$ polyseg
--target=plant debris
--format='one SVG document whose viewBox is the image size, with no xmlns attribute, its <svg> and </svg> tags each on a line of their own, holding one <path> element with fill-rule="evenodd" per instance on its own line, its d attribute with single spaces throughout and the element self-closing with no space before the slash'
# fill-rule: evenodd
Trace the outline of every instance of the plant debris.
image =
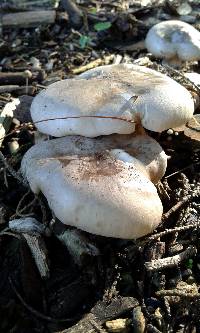
<svg viewBox="0 0 200 333">
<path fill-rule="evenodd" d="M 199 0 L 165 0 L 100 1 L 96 0 L 58 1 L 44 0 L 26 1 L 8 0 L 0 4 L 1 17 L 0 38 L 0 142 L 1 146 L 0 159 L 0 300 L 1 332 L 79 333 L 116 332 L 198 332 L 200 312 L 200 249 L 199 245 L 200 197 L 200 188 L 199 89 L 183 75 L 188 72 L 200 73 L 199 62 L 188 62 L 177 70 L 167 66 L 147 52 L 144 43 L 146 34 L 153 25 L 164 20 L 179 19 L 192 25 L 200 31 Z M 170 76 L 197 96 L 194 119 L 181 129 L 173 128 L 161 134 L 148 133 L 159 142 L 169 157 L 168 168 L 165 176 L 157 186 L 164 208 L 162 223 L 153 234 L 134 241 L 99 237 L 64 226 L 59 231 L 54 228 L 55 218 L 49 208 L 46 199 L 41 195 L 35 197 L 18 171 L 23 155 L 37 140 L 37 132 L 31 120 L 29 109 L 34 96 L 53 82 L 71 77 L 102 64 L 134 63 L 152 68 Z M 24 228 L 19 224 L 20 217 L 31 219 Z M 77 255 L 76 250 L 70 242 L 70 234 L 79 246 Z"/>
</svg>

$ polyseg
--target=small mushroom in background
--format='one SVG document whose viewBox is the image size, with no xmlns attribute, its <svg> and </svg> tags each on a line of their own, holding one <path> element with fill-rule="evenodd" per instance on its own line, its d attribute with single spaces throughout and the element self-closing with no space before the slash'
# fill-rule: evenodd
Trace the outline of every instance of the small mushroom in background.
<svg viewBox="0 0 200 333">
<path fill-rule="evenodd" d="M 135 127 L 139 122 L 145 128 L 153 131 L 160 132 L 174 126 L 179 126 L 185 123 L 192 117 L 194 110 L 194 104 L 190 93 L 182 86 L 167 76 L 155 71 L 141 66 L 140 65 L 116 65 L 104 66 L 87 72 L 75 79 L 70 79 L 57 82 L 51 85 L 45 90 L 41 92 L 35 97 L 31 106 L 31 114 L 33 121 L 38 129 L 43 133 L 58 137 L 68 135 L 82 135 L 88 137 L 94 137 L 102 135 L 109 135 L 114 133 L 123 134 L 129 134 L 135 132 Z"/>
<path fill-rule="evenodd" d="M 200 136 L 200 114 L 195 114 L 193 118 L 191 119 L 190 120 L 187 124 L 177 128 L 174 128 L 174 131 L 178 132 L 176 133 L 183 132 L 186 137 L 191 140 L 194 147 L 197 146 L 199 150 Z"/>
<path fill-rule="evenodd" d="M 195 92 L 193 91 L 191 92 L 193 96 L 194 102 L 195 111 L 199 106 L 200 104 L 200 75 L 199 73 L 191 72 L 187 72 L 189 73 L 184 73 L 184 76 L 190 80 L 196 87 L 197 88 Z"/>
<path fill-rule="evenodd" d="M 32 147 L 23 158 L 21 168 L 23 174 L 29 182 L 34 193 L 42 192 L 47 199 L 49 206 L 53 211 L 58 219 L 63 223 L 97 235 L 128 239 L 134 239 L 150 233 L 161 221 L 162 211 L 162 204 L 159 198 L 156 188 L 152 182 L 158 182 L 165 172 L 167 163 L 167 157 L 158 143 L 147 135 L 131 135 L 111 135 L 93 139 L 76 136 L 70 136 L 40 143 Z"/>
<path fill-rule="evenodd" d="M 200 60 L 200 32 L 193 27 L 189 24 L 181 21 L 175 20 L 170 20 L 168 21 L 161 22 L 153 26 L 148 32 L 145 41 L 146 46 L 148 51 L 156 57 L 166 60 L 169 64 L 174 65 L 181 65 L 182 62 Z"/>
</svg>

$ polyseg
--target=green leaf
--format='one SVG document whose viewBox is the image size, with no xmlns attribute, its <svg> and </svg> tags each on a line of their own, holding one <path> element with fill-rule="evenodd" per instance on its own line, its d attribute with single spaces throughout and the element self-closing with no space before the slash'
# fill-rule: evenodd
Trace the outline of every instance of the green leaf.
<svg viewBox="0 0 200 333">
<path fill-rule="evenodd" d="M 193 259 L 188 259 L 186 263 L 186 267 L 189 269 L 192 269 L 193 267 Z"/>
<path fill-rule="evenodd" d="M 97 31 L 103 31 L 108 29 L 112 26 L 111 22 L 107 22 L 109 21 L 105 22 L 99 22 L 94 25 L 94 29 Z"/>
<path fill-rule="evenodd" d="M 95 7 L 91 7 L 93 8 L 89 8 L 88 12 L 92 14 L 96 14 L 97 12 L 97 8 Z"/>
<path fill-rule="evenodd" d="M 87 44 L 91 41 L 91 38 L 87 36 L 83 35 L 81 35 L 79 39 L 79 44 L 81 48 L 85 48 Z"/>
</svg>

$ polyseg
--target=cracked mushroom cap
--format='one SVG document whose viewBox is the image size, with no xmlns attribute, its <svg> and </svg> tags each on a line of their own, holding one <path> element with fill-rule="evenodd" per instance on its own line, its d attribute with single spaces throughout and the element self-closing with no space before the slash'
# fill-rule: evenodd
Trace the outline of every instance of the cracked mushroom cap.
<svg viewBox="0 0 200 333">
<path fill-rule="evenodd" d="M 59 220 L 65 224 L 70 225 L 91 233 L 104 236 L 131 239 L 140 237 L 151 232 L 161 222 L 162 204 L 152 181 L 158 181 L 165 171 L 166 167 L 166 156 L 159 144 L 153 139 L 143 135 L 135 137 L 131 135 L 112 135 L 110 136 L 93 139 L 76 136 L 70 136 L 53 140 L 35 145 L 26 153 L 22 161 L 21 170 L 35 193 L 42 192 L 48 200 L 48 204 Z"/>
<path fill-rule="evenodd" d="M 168 21 L 161 22 L 155 25 L 148 31 L 145 42 L 147 48 L 150 53 L 157 57 L 167 59 L 173 58 L 175 57 L 182 61 L 191 61 L 200 59 L 200 32 L 193 27 L 189 24 L 181 21 L 175 20 L 170 20 Z"/>
<path fill-rule="evenodd" d="M 33 121 L 40 132 L 57 137 L 68 135 L 80 135 L 88 137 L 94 137 L 102 135 L 109 135 L 114 133 L 123 134 L 129 134 L 135 132 L 135 125 L 139 122 L 147 129 L 158 132 L 165 130 L 174 126 L 179 126 L 186 123 L 192 116 L 194 109 L 193 101 L 189 92 L 179 84 L 165 75 L 147 68 L 135 65 L 112 65 L 110 66 L 103 66 L 95 70 L 87 72 L 83 75 L 75 79 L 69 79 L 57 82 L 51 85 L 45 90 L 41 92 L 35 97 L 31 106 L 31 114 Z"/>
</svg>

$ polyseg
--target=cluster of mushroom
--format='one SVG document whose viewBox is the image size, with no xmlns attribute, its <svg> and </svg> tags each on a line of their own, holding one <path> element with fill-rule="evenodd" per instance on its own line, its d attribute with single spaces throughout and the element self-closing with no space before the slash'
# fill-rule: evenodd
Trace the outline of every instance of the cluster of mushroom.
<svg viewBox="0 0 200 333">
<path fill-rule="evenodd" d="M 36 144 L 25 155 L 22 161 L 21 169 L 34 193 L 41 191 L 45 196 L 51 209 L 59 220 L 63 223 L 97 235 L 130 239 L 138 238 L 149 233 L 160 223 L 162 214 L 162 205 L 155 186 L 164 174 L 167 166 L 167 157 L 161 147 L 156 141 L 146 134 L 144 129 L 160 132 L 169 128 L 184 124 L 192 117 L 194 109 L 192 97 L 186 89 L 168 77 L 157 72 L 140 66 L 125 65 L 117 65 L 103 66 L 89 71 L 76 78 L 56 82 L 40 93 L 34 98 L 31 108 L 32 119 L 39 131 L 58 138 Z"/>
</svg>

